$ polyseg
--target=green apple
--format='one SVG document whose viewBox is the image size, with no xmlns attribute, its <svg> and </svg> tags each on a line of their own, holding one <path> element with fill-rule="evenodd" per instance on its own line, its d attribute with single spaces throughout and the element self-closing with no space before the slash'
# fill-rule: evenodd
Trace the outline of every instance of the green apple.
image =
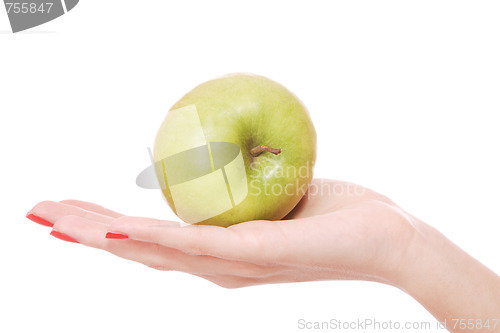
<svg viewBox="0 0 500 333">
<path fill-rule="evenodd" d="M 165 199 L 176 214 L 187 223 L 216 225 L 225 227 L 238 223 L 253 220 L 279 220 L 286 216 L 300 201 L 312 179 L 316 153 L 316 133 L 306 108 L 298 98 L 283 86 L 265 77 L 249 74 L 232 74 L 200 84 L 174 104 L 168 113 L 157 134 L 154 149 L 155 168 Z"/>
</svg>

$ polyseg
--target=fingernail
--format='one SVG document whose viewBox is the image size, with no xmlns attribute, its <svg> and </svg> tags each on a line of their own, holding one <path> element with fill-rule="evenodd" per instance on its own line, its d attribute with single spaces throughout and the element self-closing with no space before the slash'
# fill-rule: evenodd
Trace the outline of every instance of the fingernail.
<svg viewBox="0 0 500 333">
<path fill-rule="evenodd" d="M 61 240 L 69 242 L 78 243 L 79 243 L 78 241 L 71 237 L 63 233 L 59 232 L 55 230 L 52 230 L 50 234 L 51 235 Z"/>
<path fill-rule="evenodd" d="M 119 233 L 108 232 L 105 237 L 105 238 L 110 239 L 127 239 L 129 238 L 128 235 Z"/>
<path fill-rule="evenodd" d="M 26 217 L 32 221 L 44 226 L 53 227 L 53 223 L 49 222 L 42 218 L 33 214 L 28 213 L 26 216 Z"/>
</svg>

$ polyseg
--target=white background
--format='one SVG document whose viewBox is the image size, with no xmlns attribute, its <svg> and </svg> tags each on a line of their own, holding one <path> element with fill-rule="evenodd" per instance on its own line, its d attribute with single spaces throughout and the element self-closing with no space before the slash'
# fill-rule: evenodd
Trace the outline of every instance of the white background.
<svg viewBox="0 0 500 333">
<path fill-rule="evenodd" d="M 1 239 L 1 332 L 206 332 L 300 332 L 296 321 L 352 320 L 370 318 L 380 321 L 436 321 L 422 306 L 398 289 L 374 283 L 353 281 L 286 284 L 227 290 L 185 273 L 156 271 L 91 248 L 64 242 L 49 236 L 50 230 L 25 219 L 26 212 L 39 201 L 73 198 L 95 202 L 126 214 L 177 220 L 158 192 L 137 188 L 134 177 L 148 164 L 147 147 L 152 145 L 156 131 L 170 106 L 195 85 L 226 73 L 242 71 L 266 75 L 293 90 L 309 108 L 318 133 L 317 176 L 352 181 L 381 192 L 438 230 L 499 274 L 500 190 L 500 133 L 499 129 L 500 93 L 500 7 L 497 1 L 249 1 L 156 1 L 82 0 L 70 13 L 54 21 L 19 34 L 11 34 L 6 12 L 0 8 L 0 171 Z"/>
</svg>

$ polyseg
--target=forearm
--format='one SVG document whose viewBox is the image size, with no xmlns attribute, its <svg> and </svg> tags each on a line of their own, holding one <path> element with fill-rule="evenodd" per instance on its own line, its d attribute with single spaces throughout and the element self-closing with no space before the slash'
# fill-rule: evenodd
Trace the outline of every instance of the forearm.
<svg viewBox="0 0 500 333">
<path fill-rule="evenodd" d="M 441 322 L 446 321 L 447 329 L 453 332 L 467 331 L 472 332 L 500 332 L 500 277 L 458 247 L 432 227 L 422 223 L 415 239 L 408 250 L 408 259 L 401 273 L 397 278 L 397 285 L 413 297 Z"/>
</svg>

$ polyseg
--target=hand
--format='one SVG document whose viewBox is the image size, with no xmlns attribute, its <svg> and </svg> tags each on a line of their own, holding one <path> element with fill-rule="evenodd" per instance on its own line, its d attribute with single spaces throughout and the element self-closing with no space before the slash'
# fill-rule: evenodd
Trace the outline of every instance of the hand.
<svg viewBox="0 0 500 333">
<path fill-rule="evenodd" d="M 251 221 L 224 228 L 214 226 L 194 225 L 183 226 L 179 223 L 154 219 L 125 216 L 94 204 L 72 200 L 57 202 L 46 201 L 35 206 L 30 213 L 54 224 L 55 234 L 62 233 L 85 245 L 102 249 L 124 258 L 135 261 L 160 270 L 177 270 L 200 276 L 221 286 L 230 288 L 269 283 L 340 279 L 364 279 L 389 283 L 400 268 L 407 248 L 415 236 L 415 220 L 387 198 L 370 190 L 350 183 L 328 180 L 314 180 L 302 201 L 283 221 Z M 125 235 L 126 239 L 117 240 L 104 238 L 108 232 Z"/>
<path fill-rule="evenodd" d="M 489 321 L 491 328 L 475 327 L 476 331 L 495 332 L 500 331 L 500 277 L 467 254 L 433 228 L 407 213 L 388 198 L 358 185 L 332 180 L 314 180 L 304 198 L 283 221 L 249 221 L 226 228 L 202 225 L 187 225 L 170 221 L 126 216 L 92 203 L 73 200 L 57 202 L 46 201 L 38 204 L 27 214 L 29 218 L 39 223 L 53 227 L 52 234 L 58 238 L 105 250 L 123 258 L 139 262 L 155 269 L 182 271 L 199 276 L 224 287 L 232 288 L 271 283 L 343 279 L 371 280 L 396 286 L 415 298 L 441 322 L 446 321 L 448 330 L 455 332 L 466 330 L 453 324 L 456 319 Z"/>
</svg>

